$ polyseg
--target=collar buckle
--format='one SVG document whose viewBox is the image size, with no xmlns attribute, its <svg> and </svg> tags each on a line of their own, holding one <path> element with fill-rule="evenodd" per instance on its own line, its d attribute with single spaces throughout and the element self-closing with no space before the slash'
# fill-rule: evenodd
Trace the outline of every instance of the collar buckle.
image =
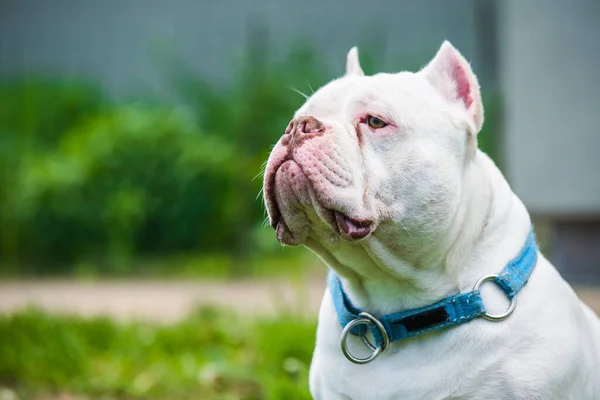
<svg viewBox="0 0 600 400">
<path fill-rule="evenodd" d="M 517 298 L 516 295 L 510 298 L 510 304 L 508 308 L 504 313 L 497 315 L 491 314 L 486 311 L 481 315 L 484 319 L 497 322 L 504 320 L 512 314 L 516 307 Z M 498 275 L 487 275 L 479 279 L 475 284 L 472 291 L 476 291 L 480 292 L 480 288 L 482 284 L 491 281 L 495 282 L 502 290 L 504 293 L 505 291 L 503 288 L 498 282 Z"/>
<path fill-rule="evenodd" d="M 361 312 L 358 318 L 353 320 L 346 325 L 341 333 L 340 342 L 342 351 L 348 360 L 356 364 L 365 364 L 370 362 L 376 358 L 380 354 L 386 351 L 390 343 L 390 339 L 384 326 L 377 318 L 366 312 Z M 368 331 L 363 335 L 361 337 L 365 345 L 372 351 L 371 355 L 365 358 L 359 358 L 354 356 L 348 349 L 347 340 L 351 330 L 356 326 L 363 325 L 370 325 L 373 324 L 378 330 L 382 338 L 382 344 L 378 346 L 372 344 L 366 336 Z"/>
</svg>

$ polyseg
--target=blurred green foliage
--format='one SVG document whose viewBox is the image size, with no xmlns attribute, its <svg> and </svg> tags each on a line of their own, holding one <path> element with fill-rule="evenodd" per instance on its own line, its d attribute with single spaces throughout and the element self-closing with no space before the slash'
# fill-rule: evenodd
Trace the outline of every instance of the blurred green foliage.
<svg viewBox="0 0 600 400">
<path fill-rule="evenodd" d="M 308 370 L 314 345 L 315 322 L 289 315 L 276 318 L 245 319 L 228 312 L 211 309 L 202 309 L 175 325 L 164 325 L 145 323 L 119 323 L 103 318 L 85 319 L 63 316 L 54 316 L 33 310 L 24 311 L 12 316 L 0 316 L 0 386 L 13 390 L 23 399 L 60 393 L 81 396 L 85 398 L 118 399 L 249 399 L 282 399 L 291 400 L 310 399 L 308 391 Z"/>
<path fill-rule="evenodd" d="M 320 57 L 310 48 L 294 45 L 288 55 L 280 59 L 271 57 L 259 30 L 232 81 L 226 86 L 211 83 L 176 62 L 170 72 L 177 99 L 170 102 L 143 101 L 112 102 L 97 85 L 79 82 L 29 78 L 0 83 L 0 273 L 69 273 L 81 269 L 110 274 L 130 274 L 138 260 L 193 253 L 216 257 L 226 253 L 229 275 L 248 275 L 249 260 L 280 253 L 273 231 L 264 228 L 265 213 L 259 193 L 262 185 L 261 170 L 271 148 L 283 131 L 294 112 L 304 100 L 295 89 L 309 93 L 336 76 L 319 63 Z M 485 149 L 493 152 L 497 121 L 495 108 L 487 107 L 485 131 L 481 136 Z M 362 54 L 368 73 L 377 71 L 375 59 L 367 51 Z M 288 255 L 297 256 L 299 251 L 288 251 Z"/>
<path fill-rule="evenodd" d="M 228 87 L 217 87 L 184 70 L 177 71 L 176 90 L 185 106 L 146 101 L 113 103 L 95 86 L 74 82 L 23 79 L 0 85 L 0 258 L 4 272 L 69 272 L 78 264 L 92 265 L 103 272 L 122 273 L 131 269 L 134 258 L 191 252 L 230 254 L 231 274 L 242 275 L 249 256 L 280 251 L 271 231 L 262 227 L 266 216 L 259 193 L 262 185 L 261 168 L 272 145 L 280 135 L 303 98 L 285 87 L 295 85 L 322 84 L 326 76 L 311 50 L 298 48 L 281 61 L 266 63 L 260 49 L 253 50 L 245 60 L 235 81 Z"/>
</svg>

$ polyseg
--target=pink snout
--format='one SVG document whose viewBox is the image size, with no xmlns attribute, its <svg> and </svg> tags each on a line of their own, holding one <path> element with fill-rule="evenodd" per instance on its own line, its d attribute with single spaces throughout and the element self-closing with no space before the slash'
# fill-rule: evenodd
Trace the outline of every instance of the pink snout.
<svg viewBox="0 0 600 400">
<path fill-rule="evenodd" d="M 315 118 L 311 116 L 301 116 L 291 120 L 284 134 L 297 136 L 314 133 L 319 133 L 324 131 L 324 126 L 322 122 Z"/>
<path fill-rule="evenodd" d="M 266 204 L 271 224 L 276 231 L 280 242 L 290 245 L 302 244 L 310 230 L 323 234 L 323 224 L 342 238 L 349 241 L 362 240 L 372 233 L 376 225 L 369 215 L 353 212 L 357 207 L 352 201 L 361 201 L 360 193 L 355 197 L 348 195 L 354 191 L 353 162 L 359 162 L 350 157 L 353 153 L 344 147 L 343 136 L 332 126 L 312 116 L 298 116 L 289 123 L 282 138 L 272 151 L 266 170 L 264 191 Z"/>
</svg>

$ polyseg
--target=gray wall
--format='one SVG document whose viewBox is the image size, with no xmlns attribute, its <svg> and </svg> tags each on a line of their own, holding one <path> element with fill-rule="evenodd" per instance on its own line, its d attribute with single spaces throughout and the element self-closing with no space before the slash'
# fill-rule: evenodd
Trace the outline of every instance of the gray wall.
<svg viewBox="0 0 600 400">
<path fill-rule="evenodd" d="M 506 173 L 514 189 L 533 213 L 561 217 L 600 216 L 600 2 L 588 0 L 571 1 L 557 0 L 506 0 L 500 9 L 499 28 L 499 52 L 501 79 L 505 101 L 504 162 Z"/>
<path fill-rule="evenodd" d="M 115 95 L 150 89 L 160 92 L 168 83 L 160 67 L 166 53 L 180 52 L 198 72 L 220 82 L 226 82 L 235 68 L 235 62 L 246 46 L 248 29 L 252 23 L 263 23 L 268 29 L 275 54 L 282 55 L 293 40 L 302 39 L 317 46 L 325 55 L 327 64 L 341 73 L 346 51 L 355 44 L 384 43 L 387 51 L 380 58 L 389 71 L 403 69 L 393 61 L 401 57 L 412 60 L 411 65 L 422 65 L 432 56 L 444 39 L 449 38 L 478 68 L 475 11 L 475 0 L 433 0 L 422 2 L 407 0 L 374 0 L 369 2 L 354 0 L 323 1 L 319 0 L 262 0 L 250 1 L 232 0 L 210 1 L 178 0 L 0 0 L 0 74 L 5 75 L 22 71 L 66 74 L 101 80 Z"/>
</svg>

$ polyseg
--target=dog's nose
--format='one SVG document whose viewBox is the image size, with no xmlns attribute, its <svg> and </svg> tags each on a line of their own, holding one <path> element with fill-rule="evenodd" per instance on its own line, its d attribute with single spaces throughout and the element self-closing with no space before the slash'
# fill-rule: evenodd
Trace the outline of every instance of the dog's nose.
<svg viewBox="0 0 600 400">
<path fill-rule="evenodd" d="M 290 134 L 296 136 L 308 134 L 313 133 L 318 133 L 324 131 L 324 126 L 322 122 L 315 118 L 311 116 L 301 116 L 292 120 L 288 126 L 285 133 L 289 135 Z"/>
</svg>

